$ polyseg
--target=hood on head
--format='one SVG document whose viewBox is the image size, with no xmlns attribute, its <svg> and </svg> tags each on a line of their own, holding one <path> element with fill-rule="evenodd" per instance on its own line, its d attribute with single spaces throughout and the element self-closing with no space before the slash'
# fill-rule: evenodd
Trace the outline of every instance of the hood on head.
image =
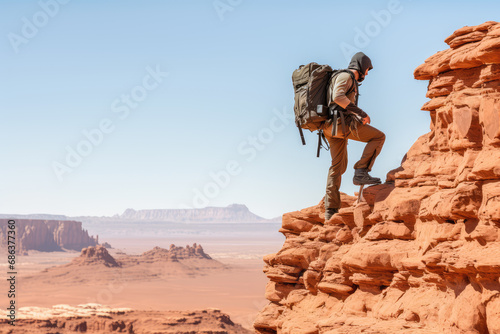
<svg viewBox="0 0 500 334">
<path fill-rule="evenodd" d="M 363 81 L 365 76 L 366 69 L 373 69 L 372 63 L 369 57 L 367 56 L 362 52 L 357 52 L 352 58 L 350 64 L 349 63 L 348 69 L 353 69 L 358 71 L 359 73 L 359 77 L 358 81 Z"/>
</svg>

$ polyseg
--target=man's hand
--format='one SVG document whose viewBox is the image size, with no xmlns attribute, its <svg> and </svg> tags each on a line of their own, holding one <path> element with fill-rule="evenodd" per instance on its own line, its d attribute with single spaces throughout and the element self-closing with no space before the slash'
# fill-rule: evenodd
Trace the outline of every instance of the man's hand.
<svg viewBox="0 0 500 334">
<path fill-rule="evenodd" d="M 369 116 L 366 117 L 362 119 L 363 125 L 368 124 L 370 124 L 371 120 Z"/>
</svg>

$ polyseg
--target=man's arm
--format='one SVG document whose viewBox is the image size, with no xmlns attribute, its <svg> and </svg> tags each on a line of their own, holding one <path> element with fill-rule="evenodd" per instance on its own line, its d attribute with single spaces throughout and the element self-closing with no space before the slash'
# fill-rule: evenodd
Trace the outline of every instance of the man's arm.
<svg viewBox="0 0 500 334">
<path fill-rule="evenodd" d="M 332 90 L 333 91 L 331 95 L 333 98 L 333 102 L 345 109 L 352 102 L 347 98 L 346 94 L 353 83 L 351 77 L 346 73 L 341 73 L 336 77 L 334 86 Z"/>
<path fill-rule="evenodd" d="M 363 110 L 355 105 L 346 95 L 348 91 L 354 84 L 349 74 L 345 73 L 341 73 L 336 79 L 332 94 L 333 100 L 334 103 L 347 110 L 354 113 L 359 116 L 363 119 L 367 118 L 368 116 Z M 369 119 L 367 122 L 363 122 L 364 124 L 369 123 Z"/>
</svg>

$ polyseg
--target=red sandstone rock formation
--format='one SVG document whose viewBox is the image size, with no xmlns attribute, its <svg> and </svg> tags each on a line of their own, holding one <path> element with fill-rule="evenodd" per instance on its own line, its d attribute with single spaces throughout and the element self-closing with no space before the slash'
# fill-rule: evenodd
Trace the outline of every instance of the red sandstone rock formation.
<svg viewBox="0 0 500 334">
<path fill-rule="evenodd" d="M 88 231 L 82 229 L 82 223 L 77 221 L 35 220 L 37 219 L 15 219 L 16 233 L 16 245 L 18 250 L 23 251 L 29 250 L 48 251 L 57 251 L 62 249 L 75 250 L 79 251 L 83 248 L 90 246 L 94 246 L 98 244 L 98 239 L 88 235 Z M 0 219 L 0 243 L 4 246 L 7 239 L 6 234 L 7 223 L 8 219 Z"/>
<path fill-rule="evenodd" d="M 201 245 L 194 243 L 192 247 L 187 244 L 185 248 L 183 247 L 178 247 L 171 243 L 169 250 L 159 247 L 155 247 L 151 250 L 144 253 L 140 255 L 140 261 L 147 261 L 149 262 L 154 261 L 158 262 L 163 261 L 173 261 L 178 262 L 179 260 L 194 259 L 206 259 L 210 260 L 212 259 L 209 255 L 205 253 Z"/>
<path fill-rule="evenodd" d="M 367 188 L 365 203 L 354 204 L 354 198 L 343 194 L 343 209 L 329 221 L 323 224 L 323 204 L 283 215 L 282 232 L 287 238 L 280 252 L 265 257 L 265 272 L 270 279 L 265 294 L 270 303 L 261 311 L 254 325 L 258 333 L 469 333 L 500 333 L 500 23 L 488 22 L 478 26 L 459 29 L 446 39 L 451 48 L 433 55 L 415 70 L 415 79 L 430 80 L 427 96 L 432 99 L 422 107 L 431 115 L 431 131 L 419 138 L 409 151 L 401 167 L 389 173 L 385 184 Z"/>
<path fill-rule="evenodd" d="M 201 245 L 194 244 L 193 246 L 179 247 L 171 245 L 169 250 L 160 247 L 156 247 L 140 255 L 130 255 L 122 254 L 115 259 L 104 246 L 93 246 L 82 249 L 81 254 L 69 263 L 48 268 L 32 276 L 24 277 L 22 282 L 49 282 L 53 284 L 68 284 L 94 282 L 110 282 L 115 281 L 119 282 L 154 279 L 161 279 L 202 275 L 231 268 L 213 259 L 203 251 Z"/>
<path fill-rule="evenodd" d="M 108 252 L 104 246 L 93 246 L 95 247 L 90 247 L 82 249 L 81 254 L 79 257 L 73 259 L 70 265 L 86 266 L 91 265 L 103 265 L 107 267 L 119 267 L 120 265 Z"/>
<path fill-rule="evenodd" d="M 32 307 L 25 307 L 20 310 L 21 318 L 16 320 L 16 327 L 9 325 L 7 319 L 0 319 L 0 334 L 14 333 L 21 334 L 77 333 L 100 334 L 116 333 L 145 334 L 157 333 L 172 334 L 210 333 L 215 334 L 247 334 L 251 332 L 240 325 L 233 322 L 228 315 L 216 309 L 192 311 L 147 311 L 124 309 L 113 309 L 96 304 L 86 304 L 73 307 L 66 305 L 58 305 L 51 309 Z"/>
<path fill-rule="evenodd" d="M 208 260 L 207 263 L 213 263 L 215 267 L 221 266 L 219 262 L 212 259 L 209 255 L 205 253 L 201 245 L 194 243 L 192 247 L 188 245 L 185 247 L 178 247 L 171 243 L 169 250 L 160 247 L 156 247 L 137 256 L 124 254 L 116 260 L 112 257 L 104 246 L 95 246 L 82 249 L 80 256 L 73 259 L 71 263 L 61 266 L 64 267 L 73 266 L 102 265 L 109 267 L 116 267 L 138 265 L 149 263 L 154 263 L 161 264 L 167 262 L 178 262 L 189 263 L 184 260 L 195 260 L 197 259 Z"/>
<path fill-rule="evenodd" d="M 201 245 L 194 243 L 193 246 L 178 247 L 171 243 L 169 250 L 160 247 L 156 247 L 139 255 L 124 255 L 117 258 L 117 262 L 123 267 L 147 266 L 150 265 L 154 273 L 157 269 L 161 269 L 162 276 L 169 276 L 175 274 L 193 274 L 196 272 L 200 274 L 207 270 L 219 270 L 228 269 L 227 266 L 213 259 L 205 253 Z"/>
</svg>

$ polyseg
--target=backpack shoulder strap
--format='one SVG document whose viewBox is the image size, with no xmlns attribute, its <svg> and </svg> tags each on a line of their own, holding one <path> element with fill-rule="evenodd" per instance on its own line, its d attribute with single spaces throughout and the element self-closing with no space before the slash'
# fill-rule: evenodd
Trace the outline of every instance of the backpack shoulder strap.
<svg viewBox="0 0 500 334">
<path fill-rule="evenodd" d="M 358 85 L 353 72 L 347 69 L 341 69 L 339 70 L 334 70 L 331 75 L 330 80 L 333 80 L 335 77 L 343 72 L 345 72 L 349 74 L 352 80 L 352 85 L 347 91 L 345 94 L 346 96 L 350 94 L 355 90 Z M 358 97 L 358 93 L 356 96 L 356 104 L 357 106 Z"/>
<path fill-rule="evenodd" d="M 352 85 L 346 93 L 346 95 L 350 94 L 354 91 L 357 84 L 354 73 L 350 70 L 346 69 L 342 69 L 340 70 L 335 70 L 332 75 L 332 77 L 341 73 L 344 72 L 349 74 L 352 80 Z"/>
</svg>

